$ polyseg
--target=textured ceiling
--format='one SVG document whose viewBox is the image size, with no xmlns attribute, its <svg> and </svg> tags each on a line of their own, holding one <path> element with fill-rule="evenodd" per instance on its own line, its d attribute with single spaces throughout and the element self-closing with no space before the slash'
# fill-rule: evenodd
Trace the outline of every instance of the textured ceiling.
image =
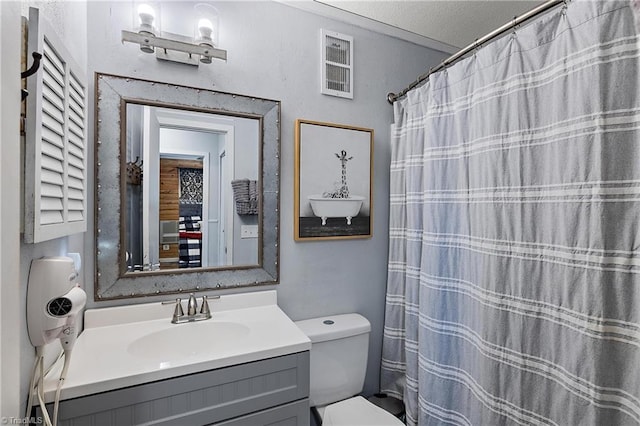
<svg viewBox="0 0 640 426">
<path fill-rule="evenodd" d="M 518 16 L 543 3 L 543 1 L 498 1 L 476 0 L 465 1 L 451 0 L 442 1 L 380 0 L 316 0 L 317 2 L 326 4 L 364 17 L 406 30 L 457 48 L 464 47 Z"/>
</svg>

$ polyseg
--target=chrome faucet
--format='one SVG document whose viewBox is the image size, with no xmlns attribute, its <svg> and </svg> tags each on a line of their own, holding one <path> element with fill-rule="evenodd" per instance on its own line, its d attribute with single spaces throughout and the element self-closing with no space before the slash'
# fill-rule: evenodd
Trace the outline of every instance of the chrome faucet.
<svg viewBox="0 0 640 426">
<path fill-rule="evenodd" d="M 209 308 L 207 296 L 203 296 L 199 312 L 197 301 L 193 293 L 191 293 L 187 305 L 187 313 L 185 316 L 182 306 L 180 297 L 176 299 L 174 312 L 171 323 L 176 324 L 206 320 L 211 318 L 212 316 Z M 218 298 L 221 296 L 216 296 L 212 298 Z"/>
<path fill-rule="evenodd" d="M 192 316 L 196 315 L 197 311 L 197 301 L 193 293 L 191 293 L 189 297 L 187 308 L 187 314 L 188 316 Z M 205 299 L 203 299 L 203 304 L 204 306 Z"/>
</svg>

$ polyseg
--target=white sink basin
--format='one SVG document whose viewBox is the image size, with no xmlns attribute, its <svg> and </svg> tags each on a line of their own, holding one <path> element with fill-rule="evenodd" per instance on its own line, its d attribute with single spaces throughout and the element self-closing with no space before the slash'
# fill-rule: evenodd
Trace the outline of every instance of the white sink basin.
<svg viewBox="0 0 640 426">
<path fill-rule="evenodd" d="M 222 346 L 232 344 L 238 340 L 246 338 L 249 334 L 250 330 L 247 326 L 232 322 L 225 322 L 206 320 L 206 321 L 178 324 L 172 324 L 171 328 L 156 331 L 141 337 L 133 341 L 128 345 L 127 350 L 131 355 L 156 361 L 171 361 L 213 352 Z"/>
<path fill-rule="evenodd" d="M 67 376 L 62 389 L 62 400 L 69 399 L 195 373 L 310 350 L 311 342 L 277 305 L 276 291 L 261 291 L 241 294 L 225 295 L 209 302 L 213 318 L 207 320 L 180 324 L 171 324 L 174 305 L 160 302 L 86 310 L 84 318 L 85 329 L 78 338 L 74 347 Z M 51 402 L 55 394 L 62 365 L 58 365 L 45 380 L 45 401 Z"/>
</svg>

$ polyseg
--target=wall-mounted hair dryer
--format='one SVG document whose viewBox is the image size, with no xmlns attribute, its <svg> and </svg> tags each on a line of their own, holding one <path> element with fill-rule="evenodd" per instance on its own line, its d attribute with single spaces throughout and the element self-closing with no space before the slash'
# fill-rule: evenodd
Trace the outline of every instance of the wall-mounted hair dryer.
<svg viewBox="0 0 640 426">
<path fill-rule="evenodd" d="M 29 277 L 27 295 L 27 317 L 29 337 L 33 346 L 39 347 L 60 338 L 64 351 L 70 350 L 75 342 L 77 335 L 75 324 L 76 315 L 83 309 L 86 303 L 86 293 L 79 286 L 76 281 L 78 273 L 75 268 L 74 260 L 68 257 L 46 257 L 32 261 Z"/>
<path fill-rule="evenodd" d="M 86 303 L 86 294 L 77 282 L 78 274 L 76 263 L 80 261 L 77 254 L 75 260 L 69 257 L 46 257 L 32 261 L 29 275 L 27 293 L 27 321 L 28 331 L 31 342 L 36 348 L 36 359 L 29 389 L 29 395 L 27 404 L 26 417 L 30 417 L 33 399 L 37 396 L 45 424 L 55 426 L 57 422 L 60 393 L 68 371 L 71 351 L 77 337 L 76 322 L 76 315 L 82 311 Z M 50 343 L 59 338 L 64 352 L 64 363 L 59 378 L 54 401 L 53 422 L 50 417 L 43 396 L 43 381 L 46 373 L 44 369 L 44 345 Z"/>
</svg>

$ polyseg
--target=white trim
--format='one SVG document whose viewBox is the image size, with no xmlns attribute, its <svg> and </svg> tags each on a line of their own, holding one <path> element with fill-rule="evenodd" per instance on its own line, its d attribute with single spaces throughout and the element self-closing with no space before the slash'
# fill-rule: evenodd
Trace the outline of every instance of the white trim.
<svg viewBox="0 0 640 426">
<path fill-rule="evenodd" d="M 151 207 L 158 202 L 154 199 L 159 193 L 160 184 L 159 167 L 159 138 L 160 126 L 158 118 L 156 114 L 156 108 L 147 106 L 143 106 L 143 123 L 142 130 L 143 162 L 145 169 L 146 178 L 142 180 L 143 192 L 142 223 L 142 230 L 143 254 L 141 262 L 142 265 L 149 265 L 152 270 L 154 264 L 158 262 L 159 256 L 160 243 L 159 226 L 159 210 Z M 151 178 L 154 174 L 158 174 L 156 179 Z M 153 224 L 157 221 L 157 226 Z"/>
<path fill-rule="evenodd" d="M 275 0 L 276 2 L 308 12 L 352 25 L 381 34 L 389 36 L 421 46 L 450 54 L 454 54 L 460 50 L 459 48 L 406 30 L 340 9 L 336 7 L 310 0 Z"/>
<path fill-rule="evenodd" d="M 224 191 L 225 198 L 224 203 L 225 213 L 224 211 L 226 247 L 226 264 L 233 265 L 234 239 L 235 231 L 234 227 L 235 219 L 235 205 L 233 197 L 233 191 Z M 226 176 L 227 180 L 224 184 L 227 188 L 231 188 L 231 182 L 235 177 L 235 126 L 229 126 L 224 134 L 224 143 L 223 143 L 226 161 Z"/>
<path fill-rule="evenodd" d="M 20 213 L 16 212 L 20 205 L 20 142 L 19 131 L 20 109 L 20 33 L 20 2 L 0 2 L 0 92 L 0 233 L 2 237 L 0 245 L 0 414 L 6 417 L 21 417 L 21 398 L 25 397 L 21 390 L 22 382 L 29 379 L 21 377 L 21 358 L 31 360 L 30 355 L 22 353 L 24 346 L 21 342 L 21 334 L 26 334 L 26 323 L 24 314 L 21 310 L 25 303 L 20 297 Z"/>
<path fill-rule="evenodd" d="M 228 232 L 225 227 L 228 215 L 226 211 L 227 198 L 224 189 L 226 183 L 225 178 L 227 176 L 226 169 L 227 165 L 225 160 L 226 156 L 225 141 L 224 141 L 219 145 L 218 160 L 218 192 L 219 214 L 220 219 L 217 223 L 218 231 L 218 265 L 224 265 L 228 264 L 227 259 L 227 236 Z M 223 149 L 219 149 L 221 145 Z"/>
<path fill-rule="evenodd" d="M 210 235 L 208 231 L 209 216 L 210 182 L 210 153 L 208 152 L 203 154 L 203 197 L 201 221 L 201 226 L 205 226 L 205 229 L 201 229 L 202 233 L 201 244 L 201 266 L 203 266 L 203 261 L 209 258 L 204 256 L 208 256 Z"/>
</svg>

